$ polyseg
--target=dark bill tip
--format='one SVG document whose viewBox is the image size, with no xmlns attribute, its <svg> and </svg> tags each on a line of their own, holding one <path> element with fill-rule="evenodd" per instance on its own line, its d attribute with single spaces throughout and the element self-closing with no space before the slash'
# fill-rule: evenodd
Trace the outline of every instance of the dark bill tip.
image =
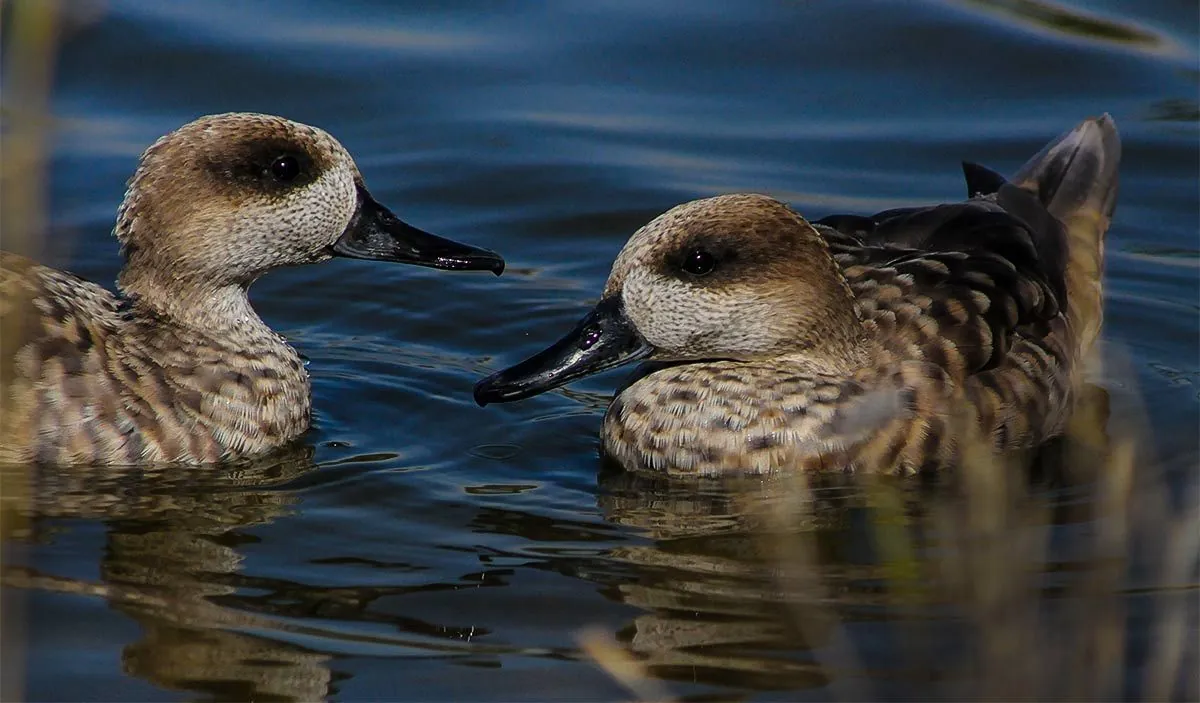
<svg viewBox="0 0 1200 703">
<path fill-rule="evenodd" d="M 532 397 L 580 378 L 647 357 L 654 351 L 638 333 L 626 315 L 619 296 L 612 296 L 603 300 L 565 336 L 547 349 L 509 368 L 491 375 L 477 383 L 474 389 L 474 400 L 482 407 L 490 403 L 510 402 Z"/>
<path fill-rule="evenodd" d="M 493 251 L 454 241 L 423 231 L 400 220 L 389 210 L 375 201 L 365 189 L 360 186 L 358 209 L 344 233 L 331 247 L 332 253 L 339 256 L 368 260 L 404 263 L 446 270 L 487 270 L 499 275 L 504 271 L 505 263 L 502 257 Z"/>
</svg>

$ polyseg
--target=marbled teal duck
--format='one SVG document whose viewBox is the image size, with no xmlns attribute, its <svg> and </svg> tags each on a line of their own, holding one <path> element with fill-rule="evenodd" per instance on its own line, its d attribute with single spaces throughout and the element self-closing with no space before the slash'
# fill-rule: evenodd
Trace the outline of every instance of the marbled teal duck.
<svg viewBox="0 0 1200 703">
<path fill-rule="evenodd" d="M 474 393 L 479 404 L 523 399 L 595 372 L 639 359 L 653 362 L 612 401 L 603 423 L 603 450 L 627 468 L 684 475 L 719 475 L 732 472 L 764 473 L 793 468 L 910 473 L 952 466 L 971 424 L 1000 451 L 1034 446 L 1062 432 L 1073 405 L 1082 357 L 1099 334 L 1103 240 L 1116 200 L 1120 139 L 1110 116 L 1087 120 L 1043 149 L 1009 180 L 978 165 L 964 164 L 969 199 L 959 203 L 891 210 L 871 216 L 832 216 L 811 224 L 775 199 L 759 195 L 728 195 L 690 202 L 673 208 L 636 232 L 618 255 L 600 301 L 569 335 L 536 356 L 479 382 Z"/>
<path fill-rule="evenodd" d="M 6 252 L 0 260 L 0 298 L 3 302 L 3 406 L 0 460 L 62 464 L 208 463 L 263 453 L 294 440 L 310 426 L 310 381 L 299 354 L 255 314 L 246 291 L 257 278 L 275 268 L 320 262 L 339 256 L 453 269 L 503 271 L 503 260 L 493 252 L 436 237 L 404 223 L 371 197 L 350 154 L 326 131 L 274 116 L 236 113 L 201 118 L 156 141 L 142 156 L 118 212 L 114 231 L 125 257 L 116 292 Z"/>
</svg>

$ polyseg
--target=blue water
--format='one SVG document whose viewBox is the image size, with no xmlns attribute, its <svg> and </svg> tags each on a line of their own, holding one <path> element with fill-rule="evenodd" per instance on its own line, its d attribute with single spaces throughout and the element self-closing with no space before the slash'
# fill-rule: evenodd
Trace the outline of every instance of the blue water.
<svg viewBox="0 0 1200 703">
<path fill-rule="evenodd" d="M 743 548 L 683 536 L 709 518 L 721 522 L 720 498 L 694 492 L 656 499 L 611 483 L 597 460 L 597 430 L 619 371 L 520 403 L 478 409 L 469 394 L 477 377 L 536 352 L 572 325 L 598 297 L 613 257 L 636 227 L 678 202 L 725 192 L 760 191 L 784 199 L 810 218 L 963 197 L 959 161 L 968 158 L 1007 172 L 1086 115 L 1112 112 L 1123 136 L 1122 192 L 1108 242 L 1106 347 L 1129 361 L 1128 385 L 1139 388 L 1161 460 L 1195 468 L 1200 420 L 1200 81 L 1196 3 L 1110 0 L 1072 5 L 1019 0 L 909 2 L 437 2 L 109 0 L 75 5 L 56 68 L 50 195 L 52 239 L 41 258 L 97 281 L 112 281 L 120 264 L 110 224 L 138 154 L 158 136 L 202 114 L 235 110 L 276 113 L 326 128 L 354 154 L 375 197 L 421 229 L 497 249 L 510 263 L 503 278 L 345 261 L 273 273 L 251 291 L 257 310 L 310 359 L 316 424 L 298 456 L 240 473 L 51 477 L 33 517 L 33 535 L 10 548 L 11 560 L 52 584 L 9 590 L 26 611 L 25 695 L 36 700 L 314 699 L 511 700 L 614 699 L 628 694 L 581 652 L 578 636 L 588 626 L 613 635 L 681 696 L 826 698 L 842 674 L 810 663 L 818 645 L 794 638 L 763 605 L 769 584 L 745 572 Z M 853 527 L 829 532 L 836 545 L 820 562 L 834 575 L 857 560 Z M 920 696 L 889 677 L 881 691 Z M 855 640 L 868 653 L 876 644 L 869 627 Z"/>
</svg>

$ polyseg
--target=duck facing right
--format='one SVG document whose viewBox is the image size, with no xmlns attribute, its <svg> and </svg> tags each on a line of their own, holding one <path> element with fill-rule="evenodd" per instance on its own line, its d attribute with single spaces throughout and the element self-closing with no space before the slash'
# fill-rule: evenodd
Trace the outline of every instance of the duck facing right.
<svg viewBox="0 0 1200 703">
<path fill-rule="evenodd" d="M 953 467 L 968 435 L 986 438 L 997 452 L 1031 448 L 1062 433 L 1076 401 L 1082 364 L 1101 327 L 1104 242 L 1117 197 L 1120 137 L 1108 114 L 1083 122 L 1039 151 L 1009 179 L 977 164 L 963 163 L 969 198 L 963 202 L 896 209 L 869 216 L 835 215 L 810 223 L 786 205 L 762 194 L 724 195 L 678 205 L 635 232 L 618 255 L 598 304 L 571 332 L 547 349 L 476 384 L 475 399 L 481 405 L 525 399 L 594 373 L 636 361 L 650 362 L 640 377 L 617 394 L 603 419 L 602 450 L 627 469 L 688 476 L 772 473 L 787 470 L 828 470 L 910 474 Z"/>
</svg>

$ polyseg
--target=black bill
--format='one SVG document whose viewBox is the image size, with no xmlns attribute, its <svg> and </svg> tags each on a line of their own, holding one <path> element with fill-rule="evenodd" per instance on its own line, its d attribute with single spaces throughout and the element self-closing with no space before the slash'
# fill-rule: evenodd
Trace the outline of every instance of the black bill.
<svg viewBox="0 0 1200 703">
<path fill-rule="evenodd" d="M 521 400 L 555 388 L 582 377 L 647 357 L 654 351 L 638 333 L 626 315 L 619 296 L 612 296 L 601 301 L 572 331 L 549 348 L 514 366 L 485 378 L 474 387 L 474 398 L 481 407 L 489 403 Z"/>
<path fill-rule="evenodd" d="M 335 255 L 351 258 L 404 263 L 449 270 L 489 270 L 500 276 L 505 265 L 503 258 L 492 251 L 460 243 L 425 232 L 401 221 L 389 210 L 374 200 L 361 184 L 358 189 L 358 209 L 344 233 L 330 248 Z"/>
</svg>

